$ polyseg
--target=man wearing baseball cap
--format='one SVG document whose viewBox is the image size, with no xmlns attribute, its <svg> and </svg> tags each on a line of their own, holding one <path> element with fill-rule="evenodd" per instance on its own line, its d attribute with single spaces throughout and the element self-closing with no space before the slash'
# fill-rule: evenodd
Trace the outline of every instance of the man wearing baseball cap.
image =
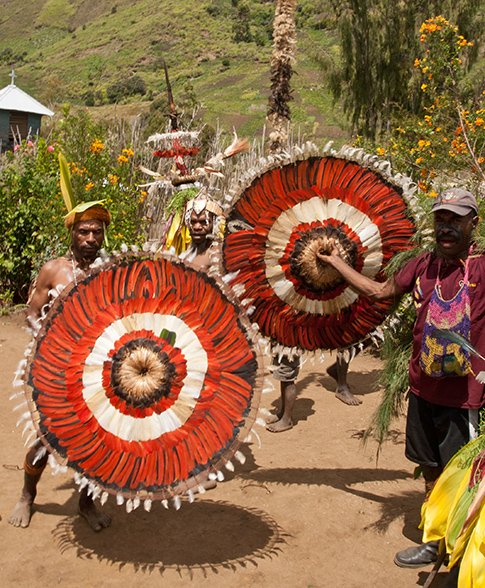
<svg viewBox="0 0 485 588">
<path fill-rule="evenodd" d="M 470 192 L 462 188 L 449 188 L 441 193 L 436 199 L 431 210 L 434 212 L 440 210 L 449 210 L 461 216 L 467 215 L 472 211 L 478 214 L 478 205 L 475 196 Z"/>
<path fill-rule="evenodd" d="M 406 293 L 412 293 L 416 311 L 416 317 L 413 332 L 413 348 L 409 368 L 409 400 L 406 430 L 406 457 L 420 466 L 428 495 L 448 460 L 471 438 L 478 421 L 478 410 L 484 406 L 484 385 L 476 381 L 475 374 L 484 369 L 480 359 L 470 356 L 466 350 L 442 337 L 443 330 L 453 331 L 470 341 L 480 354 L 485 355 L 485 256 L 475 251 L 473 244 L 473 232 L 478 223 L 478 205 L 475 196 L 465 189 L 457 187 L 442 191 L 433 204 L 435 251 L 421 253 L 385 282 L 377 282 L 359 273 L 342 259 L 336 250 L 329 255 L 319 254 L 320 261 L 331 265 L 338 270 L 347 282 L 361 293 L 376 301 L 388 298 L 397 298 Z M 398 566 L 416 568 L 433 563 L 437 558 L 438 542 L 427 542 L 396 553 L 394 560 Z"/>
</svg>

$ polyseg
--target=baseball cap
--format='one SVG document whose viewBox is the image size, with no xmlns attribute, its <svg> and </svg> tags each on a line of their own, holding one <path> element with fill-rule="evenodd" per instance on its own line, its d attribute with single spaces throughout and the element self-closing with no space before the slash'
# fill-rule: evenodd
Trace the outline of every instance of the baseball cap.
<svg viewBox="0 0 485 588">
<path fill-rule="evenodd" d="M 432 207 L 432 212 L 435 212 L 439 210 L 448 210 L 462 216 L 468 215 L 471 211 L 478 212 L 478 205 L 475 196 L 470 192 L 462 188 L 456 187 L 454 188 L 450 188 L 442 192 L 435 200 Z"/>
</svg>

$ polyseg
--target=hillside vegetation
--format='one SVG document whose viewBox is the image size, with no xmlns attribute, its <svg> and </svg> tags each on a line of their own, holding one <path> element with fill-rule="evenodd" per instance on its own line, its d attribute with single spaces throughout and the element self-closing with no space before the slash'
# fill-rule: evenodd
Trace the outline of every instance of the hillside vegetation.
<svg viewBox="0 0 485 588">
<path fill-rule="evenodd" d="M 16 0 L 0 0 L 0 88 L 7 84 L 11 65 L 15 67 L 17 85 L 54 109 L 64 102 L 93 106 L 105 116 L 147 109 L 150 102 L 164 92 L 163 59 L 168 65 L 176 101 L 188 105 L 200 103 L 204 120 L 214 126 L 219 122 L 225 128 L 236 127 L 240 133 L 250 135 L 261 131 L 266 111 L 269 86 L 269 63 L 274 2 L 219 0 L 214 1 L 168 0 L 157 2 L 146 0 L 38 0 L 23 3 Z M 324 140 L 345 135 L 344 116 L 332 107 L 332 99 L 316 60 L 324 54 L 335 55 L 337 50 L 333 19 L 325 1 L 306 1 L 299 3 L 299 30 L 297 62 L 293 79 L 294 97 L 292 104 L 293 119 L 304 133 Z"/>
</svg>

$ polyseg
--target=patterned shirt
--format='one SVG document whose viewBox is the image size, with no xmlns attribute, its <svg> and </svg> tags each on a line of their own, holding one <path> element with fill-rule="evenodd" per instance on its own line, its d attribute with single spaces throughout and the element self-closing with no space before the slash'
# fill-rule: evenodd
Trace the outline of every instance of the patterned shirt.
<svg viewBox="0 0 485 588">
<path fill-rule="evenodd" d="M 485 405 L 484 385 L 479 383 L 473 374 L 463 377 L 454 377 L 432 378 L 422 371 L 419 360 L 424 326 L 430 299 L 435 287 L 439 265 L 439 261 L 435 253 L 423 253 L 407 263 L 394 277 L 395 283 L 401 292 L 412 292 L 417 315 L 413 333 L 413 350 L 409 370 L 411 392 L 433 404 L 461 408 L 479 408 Z M 471 331 L 470 338 L 472 345 L 485 357 L 485 255 L 471 255 L 469 263 L 469 275 L 471 318 Z M 440 272 L 442 298 L 449 300 L 456 296 L 460 288 L 460 282 L 464 276 L 464 262 L 460 260 L 446 262 L 442 260 Z M 472 368 L 475 373 L 485 370 L 485 361 L 473 356 Z"/>
</svg>

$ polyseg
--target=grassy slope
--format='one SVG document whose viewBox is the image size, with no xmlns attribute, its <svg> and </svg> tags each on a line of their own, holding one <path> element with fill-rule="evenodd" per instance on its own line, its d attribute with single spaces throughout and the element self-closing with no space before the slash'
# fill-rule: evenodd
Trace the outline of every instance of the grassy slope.
<svg viewBox="0 0 485 588">
<path fill-rule="evenodd" d="M 218 119 L 224 127 L 236 126 L 242 134 L 252 134 L 261 130 L 264 121 L 269 83 L 270 43 L 260 48 L 254 43 L 234 43 L 232 37 L 233 11 L 230 0 L 214 2 L 167 0 L 156 2 L 148 0 L 36 0 L 26 3 L 15 0 L 0 0 L 0 52 L 9 46 L 17 55 L 26 52 L 25 63 L 15 65 L 18 85 L 50 106 L 66 101 L 76 102 L 88 90 L 102 89 L 119 79 L 136 73 L 142 77 L 154 95 L 165 90 L 160 58 L 165 58 L 169 67 L 176 100 L 189 80 L 193 86 L 197 97 L 204 107 L 204 119 L 214 126 Z M 342 114 L 334 111 L 321 74 L 311 56 L 320 47 L 328 46 L 332 38 L 324 31 L 304 29 L 299 32 L 299 51 L 293 80 L 294 100 L 292 107 L 294 121 L 308 134 L 315 132 L 320 141 L 344 135 L 340 125 Z M 8 82 L 9 66 L 5 64 L 0 67 L 0 88 Z M 268 12 L 272 7 L 253 1 L 253 13 Z M 219 6 L 219 13 L 212 17 L 207 10 L 208 5 Z M 119 106 L 116 113 L 123 113 L 124 108 Z"/>
</svg>

